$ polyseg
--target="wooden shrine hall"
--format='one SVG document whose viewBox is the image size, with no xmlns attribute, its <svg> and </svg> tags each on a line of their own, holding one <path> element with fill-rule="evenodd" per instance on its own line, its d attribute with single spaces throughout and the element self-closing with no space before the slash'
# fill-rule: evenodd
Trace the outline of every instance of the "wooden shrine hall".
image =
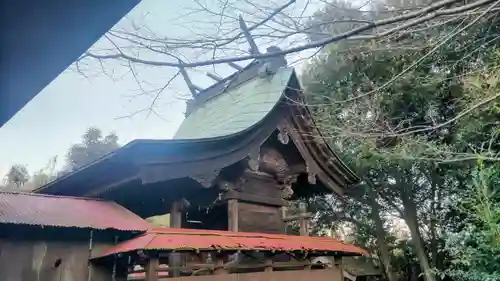
<svg viewBox="0 0 500 281">
<path fill-rule="evenodd" d="M 284 221 L 293 218 L 282 216 L 289 200 L 330 192 L 341 193 L 358 179 L 338 158 L 323 140 L 303 102 L 303 96 L 294 69 L 287 67 L 283 57 L 274 56 L 254 61 L 245 67 L 229 64 L 238 71 L 224 79 L 212 76 L 218 82 L 206 89 L 200 89 L 191 82 L 185 70 L 180 69 L 194 97 L 187 106 L 186 119 L 173 140 L 136 140 L 90 164 L 30 193 L 0 190 L 0 280 L 18 281 L 125 281 L 135 274 L 144 274 L 138 279 L 154 281 L 167 277 L 171 280 L 235 280 L 269 281 L 278 279 L 291 280 L 342 280 L 341 257 L 366 254 L 364 250 L 329 238 L 307 237 L 305 214 L 298 215 L 304 236 L 285 235 Z M 136 4 L 139 0 L 103 1 L 78 1 L 68 6 L 66 1 L 49 1 L 29 3 L 28 8 L 8 0 L 6 19 L 7 33 L 5 39 L 8 60 L 0 100 L 0 127 Z M 144 218 L 170 212 L 172 228 L 154 229 Z M 334 267 L 313 265 L 311 259 L 318 256 L 332 256 Z M 86 24 L 75 24 L 90 16 L 95 20 Z M 143 267 L 142 272 L 134 272 L 135 265 Z M 26 47 L 36 46 L 40 48 L 26 52 Z M 68 31 L 73 35 L 68 42 Z M 65 46 L 64 50 L 53 46 Z"/>
<path fill-rule="evenodd" d="M 270 64 L 264 60 L 257 60 L 238 72 L 202 91 L 195 93 L 193 100 L 189 101 L 185 120 L 172 140 L 136 140 L 90 164 L 36 190 L 39 193 L 58 195 L 95 197 L 114 201 L 144 218 L 170 212 L 172 227 L 271 233 L 284 233 L 282 210 L 288 200 L 333 192 L 342 194 L 344 189 L 358 181 L 356 175 L 346 167 L 323 139 L 306 107 L 302 105 L 304 97 L 294 70 L 282 65 L 263 77 L 259 71 Z"/>
<path fill-rule="evenodd" d="M 338 266 L 342 256 L 359 255 L 366 252 L 353 246 L 341 244 L 330 238 L 306 237 L 285 236 L 285 220 L 296 219 L 301 221 L 301 235 L 308 235 L 305 211 L 292 217 L 286 214 L 287 206 L 296 199 L 334 192 L 342 195 L 345 189 L 359 181 L 358 177 L 343 163 L 321 136 L 304 102 L 305 98 L 294 69 L 287 66 L 285 58 L 279 55 L 256 60 L 245 67 L 231 64 L 238 71 L 226 78 L 216 78 L 216 83 L 203 90 L 192 83 L 185 70 L 180 69 L 194 97 L 187 103 L 186 118 L 172 140 L 136 140 L 97 160 L 34 191 L 57 196 L 90 197 L 116 202 L 143 218 L 170 213 L 170 226 L 178 230 L 150 230 L 143 235 L 118 245 L 108 253 L 92 259 L 96 263 L 113 261 L 120 266 L 142 265 L 146 280 L 159 280 L 159 264 L 168 265 L 168 277 L 185 278 L 186 267 L 210 263 L 212 266 L 202 266 L 203 274 L 191 268 L 187 274 L 198 280 L 231 280 L 233 274 L 243 273 L 241 280 L 273 280 L 280 278 L 299 280 L 314 278 L 318 280 L 342 280 L 342 271 L 337 268 L 338 275 L 307 270 L 302 273 L 273 273 L 293 269 L 311 269 L 311 264 L 303 264 L 315 256 L 331 256 Z M 240 267 L 252 262 L 258 264 L 252 267 Z M 281 263 L 281 269 L 271 265 Z M 211 277 L 204 277 L 207 269 Z M 226 277 L 212 277 L 223 273 Z M 274 47 L 267 50 L 273 52 L 278 50 Z M 236 263 L 239 267 L 227 266 Z M 293 262 L 303 262 L 300 266 Z"/>
</svg>

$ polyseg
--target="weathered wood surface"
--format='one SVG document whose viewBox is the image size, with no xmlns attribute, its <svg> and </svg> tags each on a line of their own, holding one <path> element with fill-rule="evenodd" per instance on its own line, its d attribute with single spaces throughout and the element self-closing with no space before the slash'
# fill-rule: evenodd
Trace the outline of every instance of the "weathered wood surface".
<svg viewBox="0 0 500 281">
<path fill-rule="evenodd" d="M 5 281 L 86 281 L 112 281 L 112 272 L 111 268 L 104 268 L 96 266 L 91 266 L 90 272 L 88 263 L 89 253 L 89 243 L 84 241 L 78 242 L 36 241 L 24 240 L 12 240 L 0 239 L 0 280 Z M 96 251 L 108 246 L 94 243 L 93 250 Z M 120 281 L 125 279 L 116 278 L 115 281 Z M 92 275 L 88 278 L 89 273 Z"/>
<path fill-rule="evenodd" d="M 240 202 L 238 205 L 238 212 L 239 218 L 238 225 L 239 231 L 244 232 L 254 232 L 269 233 L 280 234 L 284 233 L 285 228 L 280 209 L 281 208 Z"/>
<path fill-rule="evenodd" d="M 167 278 L 169 277 L 157 279 L 161 281 L 237 281 L 235 280 L 242 281 L 342 281 L 342 272 L 337 268 L 327 268 L 329 269 L 307 270 L 274 271 L 268 271 L 247 273 L 227 274 L 206 275 L 198 276 L 177 277 Z M 132 280 L 142 281 L 143 280 L 150 281 L 143 277 L 133 278 Z"/>
<path fill-rule="evenodd" d="M 279 198 L 275 198 L 266 196 L 247 193 L 241 192 L 234 190 L 230 190 L 225 193 L 222 199 L 228 201 L 226 200 L 236 199 L 243 202 L 252 203 L 263 205 L 272 206 L 276 206 L 280 207 L 286 205 L 286 203 L 283 199 Z"/>
<path fill-rule="evenodd" d="M 243 176 L 243 180 L 241 184 L 238 188 L 240 192 L 272 198 L 282 198 L 282 193 L 280 188 L 280 184 L 275 180 L 274 176 L 263 173 L 259 173 L 250 171 L 246 171 Z"/>
<path fill-rule="evenodd" d="M 231 231 L 237 232 L 239 229 L 238 223 L 239 221 L 239 213 L 238 200 L 234 199 L 230 199 L 229 201 L 228 199 L 228 230 Z"/>
</svg>

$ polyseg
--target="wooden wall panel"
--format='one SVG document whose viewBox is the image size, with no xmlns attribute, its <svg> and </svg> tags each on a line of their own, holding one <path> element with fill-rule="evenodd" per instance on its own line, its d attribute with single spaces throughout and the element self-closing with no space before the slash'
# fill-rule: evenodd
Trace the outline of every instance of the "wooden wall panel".
<svg viewBox="0 0 500 281">
<path fill-rule="evenodd" d="M 71 242 L 16 240 L 4 240 L 0 240 L 0 280 L 5 281 L 88 281 L 88 276 L 89 272 L 88 268 L 89 246 L 88 242 Z M 92 266 L 90 281 L 111 281 L 112 273 L 110 269 Z M 93 249 L 98 249 L 101 245 L 95 243 Z M 121 281 L 118 277 L 116 280 Z"/>
<path fill-rule="evenodd" d="M 267 197 L 272 198 L 281 198 L 282 194 L 278 182 L 272 178 L 264 177 L 260 177 L 257 175 L 251 175 L 247 174 L 245 177 L 245 182 L 243 186 L 241 186 L 241 191 L 245 193 Z"/>
<path fill-rule="evenodd" d="M 268 233 L 283 234 L 285 227 L 281 214 L 279 207 L 266 206 L 262 205 L 240 202 L 238 202 L 238 230 L 244 232 L 255 232 Z"/>
</svg>

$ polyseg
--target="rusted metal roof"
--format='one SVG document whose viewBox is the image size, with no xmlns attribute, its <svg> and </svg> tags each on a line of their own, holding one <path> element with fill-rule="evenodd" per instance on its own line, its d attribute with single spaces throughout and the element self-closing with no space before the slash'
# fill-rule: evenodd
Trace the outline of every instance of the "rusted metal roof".
<svg viewBox="0 0 500 281">
<path fill-rule="evenodd" d="M 107 250 L 94 258 L 98 258 L 120 253 L 124 253 L 142 250 L 165 250 L 188 251 L 197 250 L 202 251 L 225 250 L 260 251 L 316 251 L 319 253 L 340 253 L 346 256 L 368 254 L 365 250 L 353 245 L 347 244 L 329 237 L 297 236 L 255 233 L 203 230 L 187 229 L 155 228 L 140 236 L 124 242 L 111 249 Z"/>
<path fill-rule="evenodd" d="M 96 229 L 113 229 L 123 231 L 145 231 L 151 226 L 149 223 L 125 208 L 113 202 L 106 201 L 95 199 L 72 197 L 55 196 L 31 193 L 15 192 L 0 192 L 0 224 L 14 224 L 65 227 L 70 227 Z"/>
</svg>

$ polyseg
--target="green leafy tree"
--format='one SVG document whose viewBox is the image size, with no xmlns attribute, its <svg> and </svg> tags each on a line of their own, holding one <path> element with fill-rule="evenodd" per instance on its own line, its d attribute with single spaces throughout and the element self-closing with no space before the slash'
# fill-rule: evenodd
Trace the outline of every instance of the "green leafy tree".
<svg viewBox="0 0 500 281">
<path fill-rule="evenodd" d="M 5 178 L 7 188 L 17 188 L 17 189 L 21 188 L 29 181 L 30 177 L 27 167 L 23 165 L 16 164 L 11 167 Z"/>
<path fill-rule="evenodd" d="M 103 137 L 101 130 L 96 128 L 89 128 L 82 137 L 81 143 L 73 145 L 69 150 L 67 156 L 68 171 L 72 171 L 90 163 L 111 152 L 120 147 L 118 143 L 118 136 L 114 132 Z"/>
<path fill-rule="evenodd" d="M 491 106 L 498 97 L 498 92 L 472 90 L 465 81 L 473 78 L 475 73 L 482 73 L 494 81 L 487 69 L 496 66 L 495 55 L 498 39 L 494 13 L 487 16 L 470 20 L 441 22 L 434 27 L 420 28 L 414 32 L 396 34 L 391 38 L 353 43 L 348 41 L 328 46 L 320 56 L 311 64 L 303 78 L 309 94 L 307 102 L 313 110 L 318 126 L 332 143 L 341 149 L 347 162 L 363 177 L 366 188 L 360 189 L 360 194 L 348 195 L 373 212 L 368 224 L 379 225 L 378 238 L 386 240 L 388 228 L 384 218 L 388 215 L 396 215 L 405 221 L 411 234 L 411 254 L 416 256 L 423 275 L 427 281 L 436 280 L 433 269 L 444 269 L 446 262 L 443 253 L 444 233 L 450 226 L 445 218 L 452 215 L 444 202 L 457 196 L 458 188 L 467 185 L 471 165 L 467 160 L 487 157 L 492 160 L 498 151 L 496 137 L 491 128 L 499 116 L 483 113 L 485 106 Z M 391 262 L 387 252 L 390 245 L 383 242 L 376 247 L 386 268 L 386 272 L 390 280 Z M 350 208 L 346 205 L 341 210 L 354 218 L 361 208 Z M 471 116 L 479 117 L 480 121 L 472 123 Z M 488 84 L 478 83 L 479 88 L 484 87 Z M 489 144 L 485 150 L 483 143 Z"/>
<path fill-rule="evenodd" d="M 450 263 L 447 269 L 440 272 L 440 274 L 449 276 L 458 281 L 496 281 L 500 280 L 500 192 L 499 188 L 500 182 L 500 165 L 497 164 L 493 165 L 485 166 L 483 162 L 479 161 L 477 167 L 473 170 L 471 183 L 467 189 L 461 191 L 460 198 L 453 206 L 461 213 L 463 219 L 458 225 L 460 230 L 456 232 L 452 232 L 447 235 L 446 248 L 450 257 Z"/>
</svg>

